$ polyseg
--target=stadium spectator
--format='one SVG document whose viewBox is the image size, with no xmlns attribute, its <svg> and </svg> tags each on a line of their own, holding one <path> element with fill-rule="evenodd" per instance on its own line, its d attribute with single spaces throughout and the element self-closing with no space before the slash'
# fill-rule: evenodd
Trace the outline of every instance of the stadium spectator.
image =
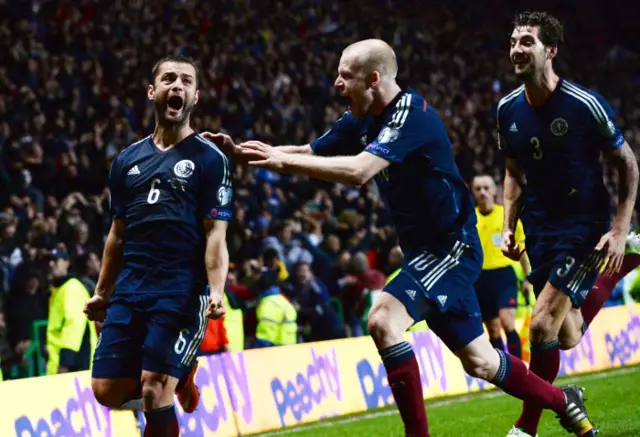
<svg viewBox="0 0 640 437">
<path fill-rule="evenodd" d="M 298 324 L 301 328 L 303 340 L 307 342 L 329 340 L 345 337 L 344 327 L 331 303 L 327 286 L 315 277 L 308 263 L 300 262 L 294 266 L 293 276 L 285 286 L 285 291 L 298 313 Z"/>
<path fill-rule="evenodd" d="M 255 342 L 257 347 L 265 347 L 295 344 L 298 342 L 298 336 L 297 311 L 282 293 L 277 281 L 278 270 L 269 270 L 265 268 L 258 274 L 256 282 L 252 286 L 254 292 L 258 298 L 258 303 L 256 309 L 257 324 L 256 329 Z"/>
<path fill-rule="evenodd" d="M 22 357 L 32 343 L 32 334 L 33 324 L 35 321 L 48 319 L 48 302 L 46 294 L 43 291 L 44 286 L 43 279 L 35 267 L 30 267 L 23 270 L 14 277 L 12 290 L 7 306 L 12 309 L 7 315 L 7 323 L 9 330 L 9 338 L 13 349 L 18 357 Z"/>
<path fill-rule="evenodd" d="M 52 289 L 50 301 L 47 334 L 47 350 L 48 354 L 47 371 L 48 375 L 84 370 L 89 370 L 91 363 L 91 359 L 97 343 L 97 336 L 94 323 L 88 321 L 83 312 L 84 305 L 90 296 L 83 284 L 77 279 L 69 275 L 70 260 L 68 254 L 60 249 L 55 249 L 51 254 L 51 262 Z"/>
</svg>

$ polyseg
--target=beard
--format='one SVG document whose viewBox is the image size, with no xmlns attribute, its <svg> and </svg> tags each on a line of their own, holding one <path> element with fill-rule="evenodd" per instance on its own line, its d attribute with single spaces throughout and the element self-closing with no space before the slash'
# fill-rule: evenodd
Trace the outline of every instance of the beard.
<svg viewBox="0 0 640 437">
<path fill-rule="evenodd" d="M 168 105 L 167 100 L 163 100 L 161 101 L 157 100 L 154 102 L 156 117 L 159 124 L 170 127 L 174 127 L 183 125 L 187 123 L 194 108 L 195 104 L 193 100 L 189 101 L 185 101 L 177 116 L 169 115 L 171 109 Z"/>
</svg>

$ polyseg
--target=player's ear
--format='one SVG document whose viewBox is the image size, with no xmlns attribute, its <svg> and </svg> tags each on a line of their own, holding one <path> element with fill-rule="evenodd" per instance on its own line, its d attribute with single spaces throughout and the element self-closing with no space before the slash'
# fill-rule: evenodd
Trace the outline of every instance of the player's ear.
<svg viewBox="0 0 640 437">
<path fill-rule="evenodd" d="M 377 71 L 373 71 L 371 74 L 370 80 L 371 80 L 370 86 L 373 88 L 377 88 L 380 86 L 381 82 L 381 76 L 379 72 Z"/>
<path fill-rule="evenodd" d="M 199 99 L 199 90 L 196 90 L 194 98 L 194 105 L 196 105 L 198 103 Z"/>
<path fill-rule="evenodd" d="M 149 84 L 147 93 L 148 97 L 149 100 L 153 100 L 155 95 L 155 89 L 153 84 Z"/>
<path fill-rule="evenodd" d="M 551 46 L 548 48 L 547 55 L 548 59 L 552 60 L 553 59 L 554 59 L 557 54 L 558 48 L 557 46 Z"/>
</svg>

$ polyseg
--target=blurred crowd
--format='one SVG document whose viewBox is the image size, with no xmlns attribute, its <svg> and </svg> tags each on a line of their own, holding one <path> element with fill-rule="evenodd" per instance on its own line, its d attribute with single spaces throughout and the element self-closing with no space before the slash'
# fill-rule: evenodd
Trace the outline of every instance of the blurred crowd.
<svg viewBox="0 0 640 437">
<path fill-rule="evenodd" d="M 124 148 L 152 132 L 154 108 L 145 95 L 153 62 L 169 53 L 182 53 L 196 58 L 201 66 L 200 101 L 191 122 L 195 130 L 225 131 L 238 139 L 258 139 L 275 144 L 306 144 L 323 133 L 346 108 L 332 87 L 342 48 L 359 39 L 378 36 L 392 43 L 399 61 L 399 83 L 420 92 L 439 112 L 447 125 L 461 172 L 467 181 L 480 172 L 502 179 L 503 164 L 495 145 L 495 108 L 500 98 L 516 87 L 508 57 L 508 38 L 513 10 L 498 0 L 425 2 L 393 0 L 352 1 L 298 0 L 266 2 L 258 0 L 77 0 L 0 0 L 0 358 L 4 364 L 19 361 L 31 344 L 33 321 L 47 319 L 51 283 L 50 254 L 55 247 L 68 253 L 74 275 L 92 292 L 97 278 L 104 239 L 109 227 L 107 178 L 112 158 Z M 227 235 L 232 264 L 228 288 L 247 302 L 262 293 L 251 289 L 262 267 L 278 268 L 277 286 L 297 310 L 298 340 L 310 341 L 362 334 L 370 296 L 402 262 L 395 235 L 374 184 L 353 188 L 238 166 L 235 171 L 235 216 Z M 625 136 L 634 149 L 640 142 L 640 68 L 634 48 L 623 44 L 627 21 L 595 19 L 597 12 L 570 13 L 580 2 L 568 1 L 559 15 L 567 20 L 567 48 L 560 51 L 557 67 L 561 74 L 601 93 L 613 106 Z M 255 305 L 238 305 L 244 309 L 247 345 L 255 334 Z M 615 200 L 615 178 L 609 166 L 605 178 Z M 610 19 L 620 12 L 613 5 L 605 12 Z"/>
</svg>

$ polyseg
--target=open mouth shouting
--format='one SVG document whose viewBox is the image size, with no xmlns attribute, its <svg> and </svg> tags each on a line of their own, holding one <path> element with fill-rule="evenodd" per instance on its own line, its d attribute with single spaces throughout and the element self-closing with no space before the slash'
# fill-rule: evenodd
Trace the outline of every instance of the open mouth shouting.
<svg viewBox="0 0 640 437">
<path fill-rule="evenodd" d="M 177 95 L 171 95 L 167 101 L 167 113 L 172 116 L 177 116 L 183 108 L 184 104 L 184 100 L 181 96 Z"/>
</svg>

